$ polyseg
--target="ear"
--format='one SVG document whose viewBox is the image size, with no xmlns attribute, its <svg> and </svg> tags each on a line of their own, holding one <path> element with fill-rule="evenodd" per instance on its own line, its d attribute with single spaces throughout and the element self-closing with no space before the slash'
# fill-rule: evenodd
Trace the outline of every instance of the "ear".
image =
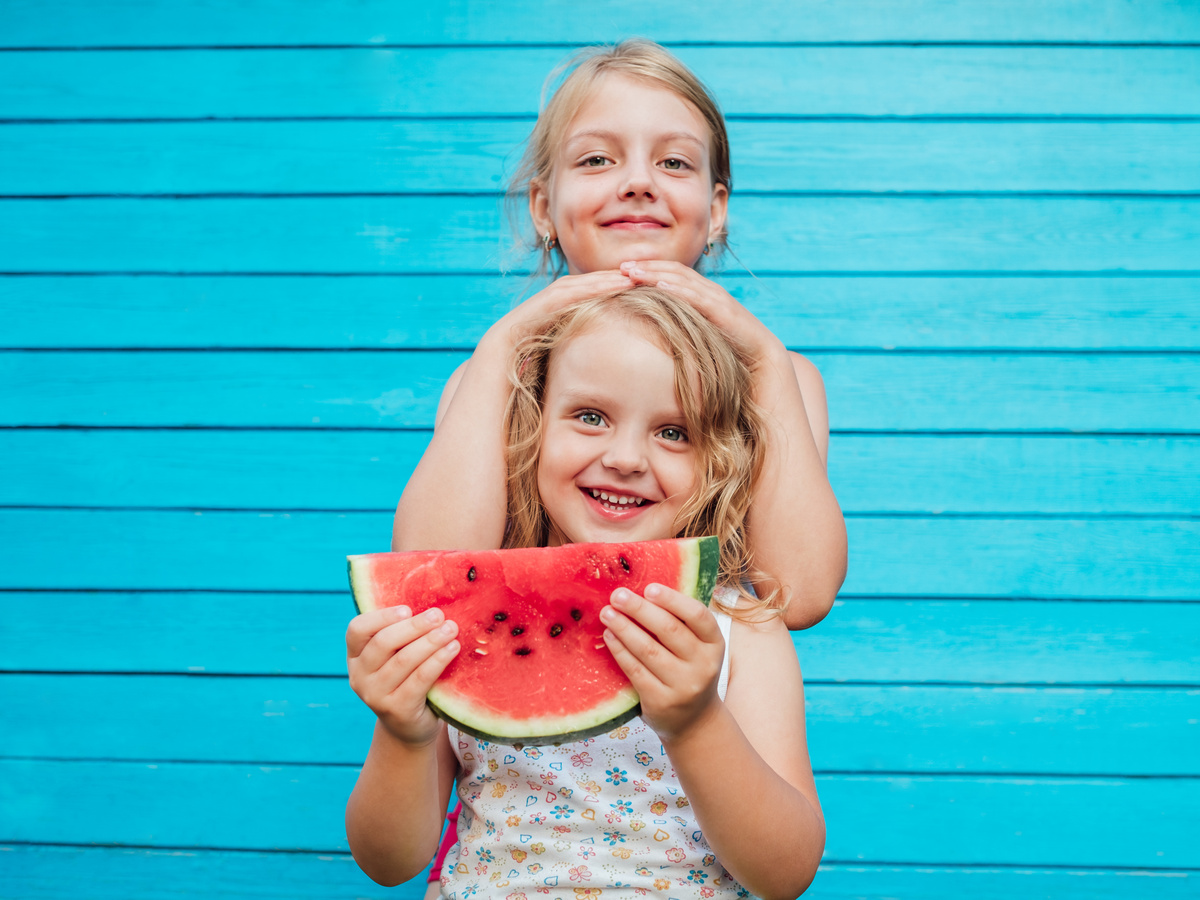
<svg viewBox="0 0 1200 900">
<path fill-rule="evenodd" d="M 725 227 L 727 219 L 729 192 L 725 184 L 717 183 L 713 188 L 710 210 L 710 222 L 707 241 L 715 243 L 719 243 L 725 233 Z"/>
<path fill-rule="evenodd" d="M 529 210 L 538 238 L 549 232 L 553 236 L 553 229 L 549 206 L 549 193 L 540 182 L 535 180 L 530 182 L 529 195 Z"/>
</svg>

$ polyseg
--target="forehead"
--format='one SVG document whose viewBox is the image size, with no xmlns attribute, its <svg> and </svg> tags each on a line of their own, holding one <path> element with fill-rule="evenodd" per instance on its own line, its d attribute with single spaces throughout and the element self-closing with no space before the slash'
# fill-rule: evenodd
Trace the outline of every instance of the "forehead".
<svg viewBox="0 0 1200 900">
<path fill-rule="evenodd" d="M 616 73 L 609 73 L 599 77 L 586 94 L 575 113 L 566 126 L 562 138 L 564 144 L 596 132 L 610 133 L 617 137 L 634 131 L 651 136 L 689 138 L 699 143 L 705 152 L 711 151 L 712 135 L 701 113 L 690 101 L 661 83 Z"/>
<path fill-rule="evenodd" d="M 657 381 L 674 382 L 675 361 L 663 336 L 643 320 L 623 313 L 602 313 L 599 317 L 583 326 L 554 349 L 548 360 L 547 375 L 547 388 L 557 391 L 587 383 L 600 387 L 617 384 L 629 373 L 613 363 L 635 364 L 639 371 Z"/>
</svg>

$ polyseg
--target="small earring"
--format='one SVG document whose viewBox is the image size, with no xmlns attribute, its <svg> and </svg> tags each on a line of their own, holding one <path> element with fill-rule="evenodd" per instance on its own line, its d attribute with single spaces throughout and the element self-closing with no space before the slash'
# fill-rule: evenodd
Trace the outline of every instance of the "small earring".
<svg viewBox="0 0 1200 900">
<path fill-rule="evenodd" d="M 549 252 L 557 246 L 557 239 L 552 237 L 548 231 L 542 236 L 542 244 L 544 252 Z"/>
<path fill-rule="evenodd" d="M 711 253 L 714 248 L 714 243 L 711 241 L 707 242 L 704 250 L 703 251 L 703 255 L 707 256 L 711 254 Z"/>
</svg>

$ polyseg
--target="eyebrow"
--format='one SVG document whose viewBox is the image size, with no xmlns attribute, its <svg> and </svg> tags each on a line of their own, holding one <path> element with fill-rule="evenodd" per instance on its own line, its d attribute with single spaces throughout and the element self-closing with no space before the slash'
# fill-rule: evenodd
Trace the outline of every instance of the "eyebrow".
<svg viewBox="0 0 1200 900">
<path fill-rule="evenodd" d="M 571 143 L 581 139 L 596 138 L 607 140 L 620 140 L 620 134 L 611 130 L 599 129 L 594 129 L 576 132 L 569 135 L 565 143 Z M 685 131 L 677 131 L 658 136 L 657 141 L 662 142 L 686 141 L 701 147 L 705 147 L 705 142 L 692 133 Z"/>
</svg>

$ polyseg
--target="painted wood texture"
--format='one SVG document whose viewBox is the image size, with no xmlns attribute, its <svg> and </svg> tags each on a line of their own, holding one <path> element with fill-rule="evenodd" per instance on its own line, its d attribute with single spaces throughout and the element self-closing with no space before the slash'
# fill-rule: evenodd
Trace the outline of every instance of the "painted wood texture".
<svg viewBox="0 0 1200 900">
<path fill-rule="evenodd" d="M 793 636 L 807 682 L 1046 686 L 1058 685 L 1195 687 L 1200 681 L 1200 606 L 1195 603 L 952 599 L 847 599 L 817 628 Z M 8 672 L 322 676 L 341 679 L 345 673 L 344 628 L 354 611 L 348 589 L 320 593 L 165 591 L 4 591 L 4 630 L 0 632 L 0 659 Z M 56 641 L 40 639 L 52 619 Z M 271 622 L 268 628 L 248 625 L 249 619 Z"/>
<path fill-rule="evenodd" d="M 601 6 L 583 6 L 547 0 L 517 4 L 454 3 L 432 9 L 419 4 L 366 0 L 348 6 L 332 0 L 305 3 L 300 9 L 279 0 L 234 3 L 217 0 L 188 0 L 166 7 L 137 0 L 108 0 L 101 6 L 81 0 L 11 0 L 7 5 L 3 47 L 247 45 L 400 44 L 568 42 L 616 41 L 632 33 L 649 35 L 660 41 L 786 42 L 797 41 L 1043 41 L 1180 43 L 1200 40 L 1200 29 L 1189 3 L 1177 0 L 1131 3 L 1126 0 L 1023 0 L 1002 4 L 972 4 L 934 0 L 849 0 L 839 3 L 793 3 L 786 0 L 765 0 L 754 7 L 754 15 L 725 14 L 717 25 L 683 0 L 647 5 L 633 0 L 614 0 Z"/>
<path fill-rule="evenodd" d="M 0 481 L 0 505 L 34 507 L 110 507 L 287 510 L 390 510 L 426 446 L 430 432 L 417 431 L 72 429 L 12 429 L 5 434 L 6 460 L 22 477 Z M 834 434 L 831 439 L 829 476 L 844 512 L 854 513 L 1200 516 L 1200 438 L 1188 436 Z"/>
<path fill-rule="evenodd" d="M 576 44 L 638 32 L 669 42 L 712 86 L 732 120 L 735 251 L 722 283 L 825 374 L 833 428 L 829 476 L 848 515 L 852 569 L 827 621 L 793 637 L 808 683 L 809 737 L 831 839 L 812 897 L 1197 897 L 1197 723 L 1200 719 L 1200 228 L 1200 13 L 1191 2 L 878 0 L 798 4 L 770 1 L 710 19 L 678 4 L 449 3 L 105 0 L 9 1 L 0 20 L 0 463 L 0 757 L 0 895 L 104 897 L 421 896 L 420 878 L 395 891 L 370 884 L 346 854 L 341 808 L 370 733 L 369 715 L 344 682 L 345 553 L 385 548 L 394 501 L 426 443 L 440 384 L 494 319 L 531 288 L 502 214 L 501 186 L 535 114 L 542 77 Z"/>
<path fill-rule="evenodd" d="M 1189 829 L 1200 789 L 1197 779 L 1021 776 L 885 776 L 867 774 L 817 776 L 829 826 L 826 859 L 976 864 L 983 846 L 996 863 L 1023 865 L 1142 866 L 1196 867 L 1200 856 Z M 7 839 L 16 842 L 100 843 L 158 847 L 195 847 L 346 852 L 342 808 L 358 771 L 352 766 L 179 763 L 63 762 L 51 760 L 0 760 L 0 808 Z M 1137 821 L 1140 826 L 1117 847 L 1111 840 L 1112 821 Z M 912 827 L 897 829 L 891 823 L 907 818 Z M 230 807 L 244 811 L 241 816 L 228 815 Z"/>
<path fill-rule="evenodd" d="M 312 428 L 431 428 L 443 382 L 468 354 L 456 351 L 367 351 L 359 353 L 125 352 L 0 352 L 0 424 L 22 426 Z M 831 428 L 838 431 L 963 431 L 1195 433 L 1200 418 L 1200 354 L 829 353 L 807 354 L 823 373 L 829 398 Z"/>
<path fill-rule="evenodd" d="M 388 197 L 273 198 L 0 200 L 0 228 L 13 236 L 0 249 L 0 271 L 19 273 L 371 273 L 494 272 L 501 264 L 519 272 L 529 260 L 511 247 L 499 199 L 491 196 L 404 196 Z M 730 212 L 731 244 L 750 271 L 825 273 L 914 273 L 1134 271 L 1152 273 L 1195 272 L 1200 255 L 1200 200 L 1193 198 L 1129 197 L 897 197 L 817 196 L 800 199 L 757 195 L 739 197 Z"/>
<path fill-rule="evenodd" d="M 809 745 L 819 770 L 900 773 L 1000 773 L 1200 776 L 1200 760 L 1192 750 L 1200 736 L 1200 725 L 1194 721 L 1197 689 L 990 687 L 883 685 L 831 685 L 818 683 L 805 690 Z M 218 678 L 201 676 L 20 674 L 0 676 L 0 695 L 8 731 L 4 756 L 65 760 L 92 760 L 361 764 L 374 719 L 341 678 Z M 46 719 L 45 709 L 77 709 L 76 715 Z"/>
<path fill-rule="evenodd" d="M 0 54 L 0 118 L 22 120 L 179 118 L 449 116 L 535 116 L 543 79 L 564 59 L 566 47 L 451 47 L 423 48 L 84 50 Z M 677 53 L 719 97 L 726 116 L 1193 116 L 1200 112 L 1200 61 L 1191 47 L 951 46 L 765 46 L 753 48 L 754 67 L 770 77 L 747 77 L 747 49 L 732 47 L 679 47 Z"/>
<path fill-rule="evenodd" d="M 532 127 L 531 121 L 453 119 L 368 121 L 338 119 L 314 121 L 240 121 L 13 124 L 0 131 L 0 194 L 13 196 L 135 194 L 191 195 L 217 193 L 387 193 L 494 192 L 502 188 Z M 1194 193 L 1200 189 L 1200 124 L 1193 121 L 936 121 L 766 120 L 730 122 L 735 198 L 743 192 L 1007 192 Z"/>
<path fill-rule="evenodd" d="M 388 550 L 391 515 L 386 513 L 36 510 L 0 509 L 6 565 L 0 572 L 0 588 L 22 589 L 307 590 L 340 590 L 345 584 L 344 555 Z M 1200 594 L 1200 520 L 1171 518 L 1049 518 L 848 516 L 851 569 L 842 591 L 851 595 L 951 597 L 1037 597 L 1082 599 L 1144 599 L 1194 601 Z M 70 567 L 57 564 L 63 547 L 72 548 Z"/>
<path fill-rule="evenodd" d="M 284 276 L 257 277 L 47 276 L 0 278 L 0 313 L 4 318 L 3 346 L 22 348 L 444 348 L 471 349 L 489 325 L 531 288 L 526 277 L 446 275 L 376 277 Z M 804 350 L 859 348 L 884 349 L 1158 350 L 1173 351 L 1200 350 L 1200 279 L 1191 277 L 1115 276 L 994 277 L 836 276 L 754 277 L 731 271 L 720 282 L 790 346 Z"/>
<path fill-rule="evenodd" d="M 76 900 L 79 881 L 86 881 L 97 900 L 135 896 L 149 900 L 184 900 L 218 895 L 235 900 L 258 900 L 263 897 L 321 900 L 338 894 L 373 900 L 420 900 L 424 889 L 416 880 L 394 890 L 375 885 L 360 873 L 348 854 L 275 854 L 249 851 L 229 852 L 201 850 L 175 851 L 121 848 L 22 846 L 0 846 L 7 880 L 20 895 L 59 900 Z M 1048 900 L 1067 896 L 1106 900 L 1126 900 L 1133 895 L 1169 899 L 1193 898 L 1197 889 L 1195 872 L 1160 870 L 1113 871 L 1078 868 L 906 866 L 826 863 L 805 897 L 815 900 L 855 900 L 862 897 L 894 896 L 918 900 L 954 900 L 966 896 L 987 900 L 1007 900 L 1015 896 Z"/>
</svg>

